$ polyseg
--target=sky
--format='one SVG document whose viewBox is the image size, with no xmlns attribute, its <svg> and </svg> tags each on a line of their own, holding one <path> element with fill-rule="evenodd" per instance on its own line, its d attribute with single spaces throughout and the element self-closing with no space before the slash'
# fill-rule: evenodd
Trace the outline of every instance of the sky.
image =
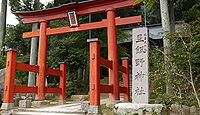
<svg viewBox="0 0 200 115">
<path fill-rule="evenodd" d="M 14 25 L 18 24 L 18 20 L 16 19 L 15 15 L 12 14 L 10 8 L 10 7 L 8 4 L 7 11 L 7 24 Z M 54 1 L 52 0 L 40 0 L 40 2 L 43 2 L 41 3 L 46 4 L 48 2 Z"/>
</svg>

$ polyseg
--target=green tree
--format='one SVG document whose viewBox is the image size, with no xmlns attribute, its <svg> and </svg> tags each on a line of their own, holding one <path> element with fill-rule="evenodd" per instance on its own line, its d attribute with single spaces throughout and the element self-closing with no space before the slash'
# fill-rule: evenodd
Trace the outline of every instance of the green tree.
<svg viewBox="0 0 200 115">
<path fill-rule="evenodd" d="M 1 8 L 0 13 L 0 61 L 2 57 L 2 53 L 1 55 L 2 51 L 2 50 L 4 42 L 6 30 L 6 21 L 7 7 L 7 0 L 0 0 L 0 10 Z"/>
<path fill-rule="evenodd" d="M 9 4 L 11 7 L 11 11 L 34 11 L 34 9 L 42 9 L 44 8 L 44 5 L 41 3 L 37 3 L 37 1 L 33 0 L 9 0 Z M 39 8 L 38 7 L 39 5 Z"/>
<path fill-rule="evenodd" d="M 163 79 L 168 70 L 167 71 L 164 67 L 164 59 L 159 56 L 163 54 L 162 48 L 155 47 L 151 49 L 150 60 L 151 58 L 151 71 L 151 78 L 154 85 L 152 86 L 154 87 L 152 93 L 152 100 L 155 99 L 157 104 L 158 103 L 164 103 L 170 105 L 175 103 L 177 104 L 190 106 L 194 106 L 200 107 L 199 95 L 200 93 L 198 89 L 200 85 L 199 78 L 200 74 L 199 65 L 200 52 L 199 54 L 200 46 L 199 38 L 200 34 L 200 26 L 199 7 L 199 3 L 195 5 L 183 15 L 186 17 L 184 19 L 190 24 L 188 24 L 184 22 L 181 23 L 184 28 L 183 28 L 181 32 L 173 33 L 169 34 L 168 36 L 171 40 L 172 38 L 172 43 L 176 44 L 172 46 L 172 54 L 168 57 L 169 59 L 169 63 L 172 68 L 171 74 L 173 75 L 173 79 L 171 82 L 174 96 L 172 97 L 167 97 L 164 91 L 163 93 L 163 90 L 165 90 L 165 82 L 166 78 Z"/>
</svg>

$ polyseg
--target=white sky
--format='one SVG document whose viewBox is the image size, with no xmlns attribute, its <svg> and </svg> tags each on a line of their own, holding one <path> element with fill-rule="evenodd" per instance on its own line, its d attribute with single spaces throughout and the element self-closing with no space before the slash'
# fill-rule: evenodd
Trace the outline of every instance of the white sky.
<svg viewBox="0 0 200 115">
<path fill-rule="evenodd" d="M 15 16 L 15 15 L 12 14 L 10 8 L 10 7 L 8 4 L 7 11 L 7 24 L 15 25 L 19 22 L 18 21 Z M 40 2 L 43 2 L 41 3 L 46 4 L 48 2 L 54 1 L 52 0 L 40 0 Z"/>
</svg>

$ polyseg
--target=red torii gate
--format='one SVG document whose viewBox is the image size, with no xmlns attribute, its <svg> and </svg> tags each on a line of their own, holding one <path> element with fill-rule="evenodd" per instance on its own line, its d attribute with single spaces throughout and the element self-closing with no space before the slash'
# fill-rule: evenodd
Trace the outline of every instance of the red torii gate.
<svg viewBox="0 0 200 115">
<path fill-rule="evenodd" d="M 124 18 L 116 17 L 114 12 L 118 9 L 134 6 L 138 4 L 133 0 L 92 0 L 84 2 L 72 3 L 54 8 L 45 10 L 38 11 L 20 12 L 13 13 L 18 16 L 22 19 L 23 23 L 27 24 L 40 23 L 40 29 L 33 32 L 26 32 L 23 34 L 23 38 L 29 38 L 39 36 L 38 62 L 37 66 L 25 65 L 21 65 L 19 70 L 23 70 L 35 72 L 37 73 L 37 88 L 23 87 L 19 87 L 24 91 L 18 92 L 14 90 L 19 88 L 13 85 L 14 74 L 17 67 L 12 67 L 8 64 L 6 67 L 6 73 L 3 109 L 9 109 L 13 102 L 13 93 L 31 93 L 28 89 L 37 94 L 37 100 L 45 100 L 45 93 L 56 93 L 56 92 L 61 94 L 60 101 L 64 101 L 65 92 L 64 91 L 66 88 L 65 81 L 61 80 L 60 89 L 51 89 L 45 88 L 45 79 L 47 73 L 52 74 L 57 76 L 61 76 L 61 78 L 65 78 L 64 74 L 66 71 L 66 66 L 62 65 L 60 71 L 49 69 L 46 67 L 47 54 L 48 36 L 72 32 L 76 32 L 95 29 L 103 28 L 107 28 L 108 36 L 108 60 L 100 58 L 100 54 L 99 45 L 98 41 L 92 40 L 90 44 L 90 65 L 95 68 L 90 69 L 90 105 L 93 106 L 98 107 L 100 103 L 100 99 L 99 95 L 101 91 L 105 93 L 110 93 L 110 99 L 114 101 L 120 99 L 119 94 L 121 92 L 126 93 L 126 100 L 129 100 L 130 97 L 128 87 L 119 87 L 118 72 L 121 71 L 128 78 L 128 64 L 127 60 L 123 61 L 123 66 L 118 66 L 118 55 L 116 35 L 116 26 L 138 23 L 142 22 L 141 16 L 136 16 Z M 70 28 L 69 26 L 60 27 L 56 28 L 48 28 L 48 22 L 54 20 L 58 20 L 68 18 L 67 11 L 75 11 L 78 17 L 80 16 L 97 13 L 106 12 L 108 18 L 98 22 L 94 22 L 85 24 L 81 24 L 77 27 Z M 109 86 L 100 86 L 99 81 L 99 66 L 102 65 L 109 68 Z M 16 60 L 15 57 L 16 53 L 12 51 L 7 51 L 7 63 L 16 64 Z M 129 85 L 127 79 L 125 85 Z"/>
</svg>

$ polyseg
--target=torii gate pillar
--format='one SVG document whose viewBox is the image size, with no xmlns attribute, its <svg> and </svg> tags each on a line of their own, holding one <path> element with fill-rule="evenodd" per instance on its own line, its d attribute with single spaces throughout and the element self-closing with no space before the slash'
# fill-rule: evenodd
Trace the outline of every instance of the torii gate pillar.
<svg viewBox="0 0 200 115">
<path fill-rule="evenodd" d="M 115 9 L 114 8 L 110 8 L 108 9 L 107 10 L 107 15 L 108 25 L 107 29 L 108 39 L 108 60 L 111 60 L 113 62 L 112 67 L 112 69 L 109 69 L 109 85 L 113 85 L 113 93 L 109 94 L 109 99 L 110 97 L 111 101 L 116 101 L 120 100 L 120 98 L 119 94 L 120 94 L 119 90 L 119 86 L 118 69 L 118 50 L 117 46 L 116 31 L 115 13 Z"/>
<path fill-rule="evenodd" d="M 39 41 L 38 56 L 38 60 L 39 72 L 37 76 L 37 83 L 36 83 L 38 87 L 38 94 L 36 95 L 36 99 L 39 100 L 44 100 L 45 98 L 45 88 L 46 72 L 46 68 L 47 68 L 46 66 L 47 54 L 48 38 L 46 34 L 47 27 L 48 23 L 47 21 L 41 21 L 40 24 L 40 32 Z"/>
</svg>

